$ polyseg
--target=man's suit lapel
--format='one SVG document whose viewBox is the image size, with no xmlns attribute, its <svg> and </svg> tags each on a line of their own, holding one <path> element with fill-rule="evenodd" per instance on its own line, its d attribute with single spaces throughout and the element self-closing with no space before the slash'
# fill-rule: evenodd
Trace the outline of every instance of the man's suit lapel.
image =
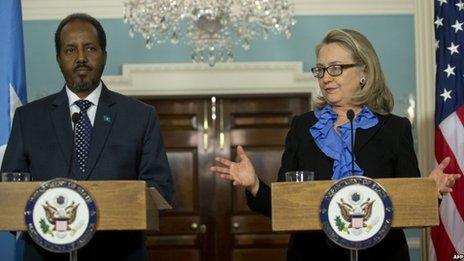
<svg viewBox="0 0 464 261">
<path fill-rule="evenodd" d="M 95 165 L 98 160 L 103 149 L 111 129 L 116 118 L 116 112 L 112 107 L 115 103 L 111 93 L 104 84 L 103 86 L 96 113 L 95 119 L 92 130 L 92 136 L 90 149 L 88 161 L 88 170 L 85 179 L 88 179 L 94 169 Z"/>
<path fill-rule="evenodd" d="M 378 124 L 370 128 L 366 129 L 362 129 L 358 128 L 356 131 L 355 144 L 355 155 L 364 148 L 375 135 L 383 126 L 386 122 L 387 121 L 387 117 L 382 115 L 376 114 L 377 117 L 379 121 Z"/>
<path fill-rule="evenodd" d="M 55 99 L 52 103 L 51 115 L 52 119 L 53 127 L 59 143 L 65 161 L 68 169 L 70 163 L 72 152 L 71 153 L 73 139 L 73 135 L 70 114 L 69 104 L 66 92 L 64 88 L 57 95 Z M 68 175 L 68 173 L 63 173 L 63 176 Z"/>
</svg>

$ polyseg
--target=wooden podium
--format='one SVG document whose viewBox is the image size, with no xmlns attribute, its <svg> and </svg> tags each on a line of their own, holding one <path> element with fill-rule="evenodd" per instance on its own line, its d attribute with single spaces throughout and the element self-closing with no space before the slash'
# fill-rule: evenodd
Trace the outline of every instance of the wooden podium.
<svg viewBox="0 0 464 261">
<path fill-rule="evenodd" d="M 272 227 L 273 231 L 308 231 L 321 230 L 322 228 L 320 221 L 320 208 L 321 202 L 325 193 L 336 181 L 310 181 L 301 183 L 293 182 L 280 182 L 272 183 L 271 187 L 272 191 Z M 439 224 L 437 191 L 435 183 L 432 179 L 426 178 L 392 178 L 388 179 L 375 179 L 387 192 L 391 199 L 393 207 L 393 219 L 392 228 L 410 228 L 414 227 L 419 228 L 434 226 Z"/>
<path fill-rule="evenodd" d="M 115 231 L 128 230 L 158 230 L 159 226 L 159 210 L 168 209 L 172 208 L 159 193 L 155 188 L 146 188 L 146 181 L 78 181 L 77 183 L 86 189 L 92 197 L 97 207 L 97 230 L 111 230 Z M 42 182 L 10 182 L 0 183 L 0 231 L 23 231 L 27 230 L 24 218 L 25 205 L 34 190 L 40 186 Z"/>
</svg>

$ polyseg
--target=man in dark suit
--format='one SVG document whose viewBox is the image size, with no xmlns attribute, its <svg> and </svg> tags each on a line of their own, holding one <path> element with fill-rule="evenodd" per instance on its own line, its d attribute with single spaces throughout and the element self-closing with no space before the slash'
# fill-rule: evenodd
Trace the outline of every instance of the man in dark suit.
<svg viewBox="0 0 464 261">
<path fill-rule="evenodd" d="M 60 92 L 30 103 L 17 109 L 14 117 L 11 135 L 2 164 L 2 171 L 17 171 L 30 172 L 33 180 L 44 181 L 59 177 L 67 177 L 78 180 L 145 180 L 149 186 L 155 186 L 170 203 L 173 189 L 172 179 L 156 113 L 153 108 L 136 100 L 108 90 L 101 80 L 107 57 L 106 48 L 106 35 L 100 23 L 92 17 L 85 14 L 73 14 L 62 20 L 55 33 L 56 58 L 67 85 Z M 78 254 L 80 260 L 146 260 L 144 234 L 140 232 L 97 232 L 89 244 L 80 250 Z M 24 260 L 68 260 L 68 255 L 50 253 L 36 245 L 29 236 L 25 235 Z M 73 127 L 77 131 L 74 137 Z"/>
</svg>

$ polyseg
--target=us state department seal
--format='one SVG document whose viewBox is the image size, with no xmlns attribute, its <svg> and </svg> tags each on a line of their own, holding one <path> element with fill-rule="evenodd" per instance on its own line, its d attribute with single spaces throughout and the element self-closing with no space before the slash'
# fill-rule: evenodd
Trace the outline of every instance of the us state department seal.
<svg viewBox="0 0 464 261">
<path fill-rule="evenodd" d="M 94 235 L 96 228 L 97 213 L 95 203 L 89 193 L 82 187 L 72 180 L 59 178 L 44 183 L 37 189 L 32 194 L 27 202 L 25 210 L 25 220 L 29 234 L 34 241 L 40 246 L 52 252 L 61 253 L 70 252 L 78 249 L 86 245 Z"/>
<path fill-rule="evenodd" d="M 369 248 L 380 242 L 386 235 L 391 227 L 393 212 L 392 203 L 386 191 L 377 183 L 372 179 L 360 176 L 352 176 L 338 181 L 326 192 L 321 203 L 320 218 L 323 230 L 332 241 L 344 248 L 356 250 Z"/>
</svg>

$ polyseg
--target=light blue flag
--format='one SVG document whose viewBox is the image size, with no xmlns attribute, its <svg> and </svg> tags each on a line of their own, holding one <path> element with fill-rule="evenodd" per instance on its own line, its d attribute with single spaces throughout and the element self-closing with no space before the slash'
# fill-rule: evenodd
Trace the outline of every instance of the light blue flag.
<svg viewBox="0 0 464 261">
<path fill-rule="evenodd" d="M 21 6 L 20 0 L 0 0 L 0 82 L 0 166 L 2 161 L 11 128 L 14 110 L 27 101 L 24 52 Z M 5 261 L 15 261 L 15 247 L 19 251 L 22 246 L 22 242 L 15 242 L 15 237 L 11 234 L 7 232 L 0 232 L 0 260 Z M 19 255 L 16 255 L 16 260 L 20 260 Z"/>
</svg>

